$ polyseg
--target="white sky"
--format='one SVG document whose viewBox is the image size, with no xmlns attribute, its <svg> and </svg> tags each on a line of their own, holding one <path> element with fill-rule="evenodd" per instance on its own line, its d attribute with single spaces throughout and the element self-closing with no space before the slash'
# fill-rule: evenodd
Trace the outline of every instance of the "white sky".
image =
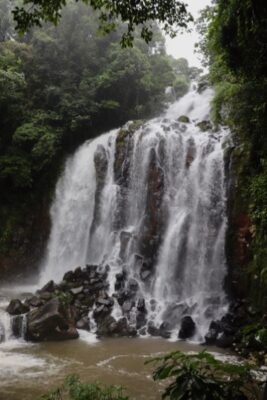
<svg viewBox="0 0 267 400">
<path fill-rule="evenodd" d="M 191 30 L 193 31 L 190 33 L 177 34 L 176 38 L 172 39 L 166 36 L 166 43 L 167 53 L 177 58 L 184 57 L 189 61 L 189 66 L 196 66 L 201 67 L 201 64 L 199 60 L 199 56 L 196 54 L 194 54 L 194 45 L 196 41 L 197 43 L 198 36 L 195 30 Z M 187 0 L 188 8 L 192 15 L 197 18 L 200 10 L 206 6 L 211 4 L 211 0 Z"/>
</svg>

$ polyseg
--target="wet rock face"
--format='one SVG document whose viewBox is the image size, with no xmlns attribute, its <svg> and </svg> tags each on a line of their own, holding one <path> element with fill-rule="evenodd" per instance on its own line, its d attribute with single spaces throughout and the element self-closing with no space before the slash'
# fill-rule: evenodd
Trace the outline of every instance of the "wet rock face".
<svg viewBox="0 0 267 400">
<path fill-rule="evenodd" d="M 26 313 L 27 322 L 26 339 L 36 341 L 49 340 L 60 340 L 76 338 L 78 335 L 76 328 L 90 330 L 90 325 L 88 317 L 89 312 L 94 310 L 94 314 L 98 316 L 98 320 L 111 313 L 114 302 L 113 298 L 109 297 L 106 291 L 108 288 L 107 275 L 109 267 L 101 268 L 93 265 L 89 265 L 84 268 L 79 267 L 72 271 L 65 273 L 63 281 L 57 285 L 52 281 L 48 282 L 42 289 L 37 290 L 36 294 L 31 297 L 26 299 L 24 303 L 19 300 L 12 300 L 6 310 L 12 315 L 17 315 Z M 20 336 L 20 322 L 13 325 L 13 332 L 16 336 Z"/>
<path fill-rule="evenodd" d="M 150 157 L 147 180 L 147 194 L 145 216 L 139 238 L 139 252 L 143 257 L 149 269 L 152 267 L 157 256 L 157 253 L 161 239 L 161 233 L 163 225 L 161 206 L 164 193 L 164 174 L 162 169 L 158 163 L 155 149 L 153 148 L 150 152 Z"/>
<path fill-rule="evenodd" d="M 178 121 L 184 123 L 190 123 L 190 121 L 189 117 L 185 115 L 181 115 L 180 117 L 179 115 Z"/>
<path fill-rule="evenodd" d="M 62 304 L 59 299 L 54 298 L 41 307 L 29 312 L 27 316 L 27 331 L 26 335 L 28 340 L 36 341 L 53 340 L 64 340 L 75 339 L 78 337 L 78 333 L 75 327 L 74 313 L 73 309 L 69 306 Z"/>
<path fill-rule="evenodd" d="M 25 304 L 24 304 L 18 299 L 14 299 L 13 301 L 12 299 L 8 306 L 6 310 L 9 314 L 13 316 L 27 313 L 29 311 L 29 307 Z"/>
<path fill-rule="evenodd" d="M 100 145 L 98 145 L 96 151 L 94 155 L 94 160 L 96 175 L 96 179 L 97 185 L 101 188 L 103 188 L 108 168 L 108 158 L 104 146 Z"/>
<path fill-rule="evenodd" d="M 142 295 L 140 289 L 140 282 L 127 274 L 123 268 L 116 276 L 115 291 L 111 296 L 109 292 L 108 275 L 110 268 L 106 266 L 88 265 L 84 268 L 78 267 L 74 270 L 66 272 L 61 283 L 55 284 L 52 280 L 23 303 L 19 300 L 12 300 L 8 308 L 11 313 L 15 313 L 12 322 L 13 334 L 17 337 L 25 336 L 27 340 L 37 341 L 60 340 L 74 339 L 78 337 L 78 329 L 90 331 L 91 326 L 96 326 L 95 333 L 100 337 L 109 337 L 132 336 L 148 334 L 168 339 L 181 322 L 181 328 L 178 334 L 179 339 L 189 339 L 195 334 L 196 326 L 189 314 L 194 311 L 194 305 L 190 307 L 185 303 L 174 304 L 170 303 L 162 317 L 163 322 L 157 325 L 154 320 L 149 318 L 149 310 L 156 311 L 157 303 L 153 298 L 148 303 Z M 213 344 L 223 347 L 228 347 L 232 345 L 237 330 L 246 323 L 246 309 L 238 304 L 232 307 L 229 313 L 219 321 L 213 321 L 206 336 L 206 344 Z M 115 303 L 120 307 L 123 317 L 116 321 L 112 314 Z M 0 339 L 2 335 L 0 325 Z M 138 256 L 142 263 L 143 258 Z M 213 303 L 211 298 L 208 303 Z"/>
<path fill-rule="evenodd" d="M 253 239 L 253 224 L 248 214 L 233 211 L 233 204 L 229 204 L 229 227 L 226 238 L 226 248 L 227 262 L 229 266 L 228 270 L 228 274 L 225 285 L 232 298 L 241 298 L 248 299 L 248 294 L 252 291 L 253 284 L 251 281 L 251 275 L 248 271 L 248 266 L 251 260 L 252 252 L 251 246 Z"/>
<path fill-rule="evenodd" d="M 228 313 L 223 316 L 220 320 L 212 321 L 210 325 L 208 333 L 205 336 L 205 341 L 207 345 L 215 345 L 222 348 L 231 348 L 240 355 L 247 357 L 250 353 L 262 351 L 266 353 L 266 344 L 256 339 L 258 328 L 263 331 L 267 330 L 267 322 L 265 318 L 261 313 L 252 310 L 248 302 L 240 300 L 230 304 Z"/>
<path fill-rule="evenodd" d="M 100 216 L 101 210 L 100 203 L 102 192 L 104 187 L 108 169 L 108 156 L 105 149 L 102 145 L 98 145 L 96 151 L 94 155 L 94 161 L 96 177 L 95 203 L 94 213 L 93 220 L 91 227 L 91 234 L 94 232 L 100 220 Z"/>
<path fill-rule="evenodd" d="M 185 163 L 186 168 L 188 169 L 191 165 L 195 158 L 196 154 L 196 150 L 195 143 L 193 139 L 189 139 L 188 142 L 186 158 Z"/>
<path fill-rule="evenodd" d="M 129 174 L 130 168 L 131 158 L 133 147 L 132 136 L 133 132 L 129 129 L 125 128 L 120 130 L 117 136 L 116 141 L 115 161 L 114 168 L 114 172 L 115 182 L 119 185 L 126 187 L 128 187 L 129 183 Z"/>
<path fill-rule="evenodd" d="M 136 329 L 130 326 L 126 318 L 122 318 L 117 321 L 111 316 L 107 316 L 106 318 L 102 319 L 100 323 L 98 325 L 97 333 L 99 337 L 121 337 L 126 336 L 130 337 L 131 336 L 133 337 L 137 335 L 137 333 Z"/>
<path fill-rule="evenodd" d="M 4 326 L 0 321 L 0 343 L 4 342 L 5 340 L 5 330 Z"/>
<path fill-rule="evenodd" d="M 85 330 L 90 331 L 90 321 L 88 317 L 84 317 L 82 318 L 78 321 L 77 321 L 76 325 L 77 329 Z"/>
<path fill-rule="evenodd" d="M 182 318 L 181 323 L 181 327 L 178 336 L 181 339 L 188 339 L 194 336 L 196 330 L 196 326 L 194 321 L 193 320 L 190 316 L 186 316 Z"/>
<path fill-rule="evenodd" d="M 122 261 L 125 262 L 126 262 L 127 258 L 127 253 L 131 244 L 131 242 L 133 238 L 133 234 L 129 232 L 123 231 L 121 231 L 120 236 L 120 252 L 119 256 Z"/>
<path fill-rule="evenodd" d="M 13 335 L 17 338 L 25 337 L 23 337 L 24 333 L 23 331 L 24 317 L 23 315 L 16 315 L 18 316 L 13 316 L 11 320 L 11 324 L 12 330 Z"/>
<path fill-rule="evenodd" d="M 212 125 L 210 121 L 208 120 L 204 120 L 200 122 L 195 125 L 203 132 L 210 131 L 212 130 Z"/>
<path fill-rule="evenodd" d="M 130 179 L 130 172 L 131 160 L 133 149 L 133 138 L 132 140 L 133 132 L 131 129 L 126 127 L 120 130 L 117 136 L 115 146 L 114 178 L 115 183 L 118 185 L 117 198 L 117 207 L 115 212 L 114 227 L 115 230 L 123 229 L 125 224 L 126 216 L 126 209 Z"/>
</svg>

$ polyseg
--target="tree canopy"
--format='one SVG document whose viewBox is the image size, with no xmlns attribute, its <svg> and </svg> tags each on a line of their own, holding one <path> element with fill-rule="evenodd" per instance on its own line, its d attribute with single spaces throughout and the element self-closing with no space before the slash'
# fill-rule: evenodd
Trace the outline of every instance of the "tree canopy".
<svg viewBox="0 0 267 400">
<path fill-rule="evenodd" d="M 84 3 L 91 6 L 95 11 L 99 11 L 99 16 L 100 28 L 106 32 L 113 30 L 116 26 L 118 19 L 127 25 L 126 31 L 122 35 L 122 44 L 125 46 L 132 45 L 134 37 L 134 31 L 137 26 L 141 26 L 140 36 L 147 42 L 151 40 L 153 35 L 152 22 L 156 21 L 162 24 L 165 32 L 171 35 L 175 35 L 177 28 L 185 28 L 190 21 L 192 21 L 192 17 L 188 12 L 184 1 L 172 0 L 159 0 L 155 1 L 147 0 L 79 0 Z M 64 0 L 23 0 L 23 5 L 15 7 L 13 11 L 14 18 L 17 24 L 16 29 L 22 32 L 26 31 L 31 27 L 36 25 L 41 27 L 42 21 L 50 22 L 57 24 L 61 17 L 61 12 L 68 2 Z"/>
<path fill-rule="evenodd" d="M 49 170 L 53 170 L 60 154 L 73 149 L 83 141 L 115 126 L 119 126 L 130 119 L 138 119 L 157 114 L 165 102 L 165 87 L 173 85 L 176 78 L 182 74 L 183 82 L 183 92 L 187 90 L 189 70 L 186 60 L 175 60 L 165 54 L 164 38 L 155 23 L 151 27 L 154 36 L 148 45 L 138 37 L 142 28 L 137 27 L 133 47 L 121 49 L 120 41 L 126 26 L 118 23 L 117 30 L 105 35 L 98 33 L 97 13 L 90 7 L 82 2 L 69 1 L 62 11 L 61 22 L 58 26 L 46 22 L 42 28 L 34 27 L 22 38 L 14 30 L 11 13 L 7 13 L 5 20 L 0 27 L 1 36 L 0 51 L 0 187 L 7 189 L 5 193 L 33 187 Z M 13 5 L 10 0 L 0 0 L 0 10 L 9 11 Z M 53 6 L 57 2 L 50 2 Z"/>
<path fill-rule="evenodd" d="M 235 148 L 231 157 L 232 173 L 235 177 L 235 187 L 231 202 L 229 239 L 228 254 L 230 269 L 235 270 L 234 285 L 234 290 L 250 298 L 254 305 L 267 309 L 266 289 L 267 285 L 267 189 L 267 141 L 266 137 L 267 115 L 267 103 L 266 99 L 267 87 L 267 9 L 266 2 L 253 0 L 216 0 L 211 7 L 206 8 L 203 12 L 198 25 L 202 38 L 199 46 L 210 69 L 209 78 L 215 89 L 215 96 L 213 100 L 213 116 L 216 122 L 226 125 L 230 127 Z M 238 235 L 233 227 L 241 214 L 246 215 L 251 224 L 250 228 L 251 236 L 248 242 L 246 257 L 241 261 L 238 255 L 240 247 Z M 244 273 L 246 266 L 248 270 Z"/>
</svg>

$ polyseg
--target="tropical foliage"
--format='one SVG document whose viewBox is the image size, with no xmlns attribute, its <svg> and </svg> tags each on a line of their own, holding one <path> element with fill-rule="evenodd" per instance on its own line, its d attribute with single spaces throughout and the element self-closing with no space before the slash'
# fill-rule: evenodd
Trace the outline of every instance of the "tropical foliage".
<svg viewBox="0 0 267 400">
<path fill-rule="evenodd" d="M 155 380 L 162 380 L 169 379 L 171 380 L 166 388 L 162 398 L 168 398 L 171 400 L 245 400 L 256 400 L 260 398 L 261 391 L 259 386 L 256 384 L 251 371 L 251 367 L 247 364 L 241 365 L 237 365 L 217 360 L 209 353 L 205 351 L 196 354 L 185 354 L 181 352 L 170 353 L 163 357 L 157 358 L 152 361 L 160 364 L 155 370 L 153 376 Z"/>
<path fill-rule="evenodd" d="M 167 381 L 162 399 L 179 400 L 257 400 L 261 399 L 262 391 L 261 385 L 257 383 L 253 374 L 252 367 L 248 364 L 235 364 L 227 362 L 223 362 L 216 359 L 211 354 L 204 351 L 199 353 L 187 354 L 177 351 L 148 361 L 147 363 L 153 363 L 157 365 L 153 375 L 154 380 L 162 380 Z M 63 386 L 42 397 L 42 400 L 63 400 L 67 399 L 76 400 L 127 400 L 129 398 L 123 394 L 122 388 L 114 386 L 106 387 L 99 384 L 86 384 L 81 382 L 77 375 L 67 377 Z"/>
<path fill-rule="evenodd" d="M 215 121 L 229 126 L 234 136 L 235 149 L 232 155 L 232 165 L 235 169 L 235 183 L 236 187 L 231 205 L 232 221 L 236 220 L 238 214 L 248 214 L 252 224 L 250 229 L 252 238 L 249 259 L 246 264 L 247 270 L 246 274 L 247 286 L 244 291 L 259 307 L 267 307 L 265 271 L 267 270 L 266 257 L 267 239 L 266 194 L 267 171 L 266 166 L 267 142 L 266 137 L 267 115 L 267 103 L 266 99 L 267 79 L 266 37 L 267 33 L 267 7 L 263 2 L 232 0 L 217 0 L 214 5 L 205 9 L 202 13 L 198 26 L 202 39 L 198 47 L 204 56 L 206 64 L 210 66 L 210 81 L 215 87 L 215 97 L 213 103 L 213 116 Z M 237 268 L 236 256 L 231 254 L 238 246 L 238 236 L 233 232 L 231 238 L 230 264 L 234 262 Z"/>
<path fill-rule="evenodd" d="M 154 38 L 149 45 L 137 39 L 134 47 L 123 50 L 119 43 L 124 27 L 120 25 L 117 32 L 103 37 L 97 33 L 97 24 L 94 11 L 82 3 L 69 2 L 69 6 L 63 9 L 61 23 L 57 28 L 47 23 L 44 28 L 32 30 L 23 38 L 17 37 L 10 27 L 12 23 L 2 24 L 2 41 L 0 45 L 0 185 L 5 187 L 24 188 L 32 187 L 42 174 L 46 172 L 61 153 L 76 146 L 82 141 L 95 135 L 99 132 L 124 123 L 129 119 L 142 118 L 158 112 L 163 105 L 165 88 L 174 82 L 177 74 L 171 64 L 170 57 L 165 56 L 164 40 L 158 28 L 153 25 Z M 9 0 L 1 0 L 0 5 L 9 9 L 11 6 Z"/>
<path fill-rule="evenodd" d="M 90 384 L 86 383 L 82 383 L 77 375 L 71 375 L 67 377 L 63 386 L 57 389 L 52 391 L 46 395 L 42 396 L 41 400 L 62 400 L 66 399 L 73 400 L 128 400 L 129 398 L 123 394 L 123 388 L 116 386 L 106 386 L 96 383 Z"/>
<path fill-rule="evenodd" d="M 100 0 L 82 0 L 85 4 L 89 5 L 96 11 L 100 11 L 99 17 L 100 29 L 105 32 L 109 32 L 115 28 L 118 24 L 118 18 L 128 26 L 122 34 L 122 38 L 121 42 L 123 46 L 132 45 L 134 37 L 134 29 L 141 26 L 140 35 L 147 43 L 152 40 L 153 33 L 152 22 L 155 21 L 162 23 L 164 31 L 174 36 L 177 27 L 184 28 L 193 19 L 187 11 L 184 1 L 172 0 L 166 2 L 165 0 L 149 1 L 122 1 Z M 13 11 L 14 18 L 16 21 L 18 30 L 24 32 L 31 27 L 36 25 L 41 26 L 42 21 L 49 21 L 55 24 L 58 22 L 61 16 L 61 9 L 66 6 L 66 0 L 53 1 L 35 0 L 23 0 L 23 5 L 17 5 Z"/>
</svg>

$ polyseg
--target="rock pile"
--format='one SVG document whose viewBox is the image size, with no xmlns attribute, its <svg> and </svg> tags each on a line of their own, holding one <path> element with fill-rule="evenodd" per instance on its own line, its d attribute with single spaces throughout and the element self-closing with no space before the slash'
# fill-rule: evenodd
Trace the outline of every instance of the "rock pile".
<svg viewBox="0 0 267 400">
<path fill-rule="evenodd" d="M 41 289 L 36 292 L 33 296 L 26 299 L 23 303 L 17 299 L 11 301 L 6 311 L 15 318 L 13 322 L 13 328 L 14 334 L 18 335 L 21 330 L 19 326 L 23 320 L 20 316 L 26 313 L 26 339 L 34 341 L 75 339 L 79 336 L 77 329 L 81 329 L 90 330 L 90 321 L 88 315 L 91 315 L 97 325 L 97 334 L 100 336 L 135 336 L 138 332 L 129 325 L 126 318 L 122 318 L 117 321 L 111 316 L 114 304 L 114 298 L 109 296 L 107 291 L 109 286 L 107 279 L 109 266 L 102 268 L 92 265 L 88 265 L 84 268 L 78 267 L 74 271 L 70 271 L 65 274 L 62 281 L 57 285 L 51 280 Z M 122 296 L 125 296 L 123 289 L 120 293 L 123 299 L 122 303 L 124 306 L 125 300 Z M 135 285 L 133 281 L 129 288 L 129 294 Z"/>
</svg>

